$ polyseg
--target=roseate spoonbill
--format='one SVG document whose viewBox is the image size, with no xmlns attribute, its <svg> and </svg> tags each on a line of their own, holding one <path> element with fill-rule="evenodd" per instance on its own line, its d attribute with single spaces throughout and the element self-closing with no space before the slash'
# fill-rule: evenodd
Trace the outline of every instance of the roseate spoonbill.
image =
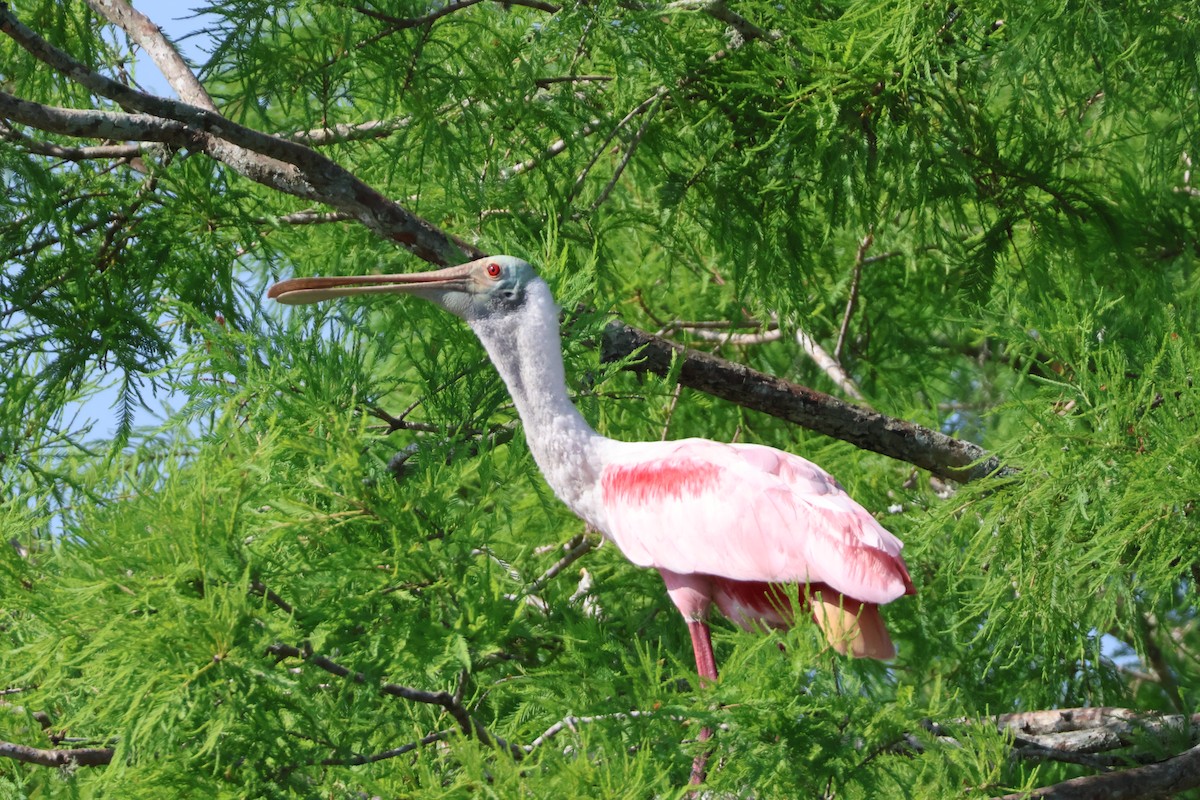
<svg viewBox="0 0 1200 800">
<path fill-rule="evenodd" d="M 915 591 L 900 552 L 903 544 L 851 498 L 829 474 L 803 458 L 765 446 L 694 439 L 654 442 L 626 442 L 605 438 L 592 429 L 572 403 L 565 384 L 556 304 L 547 285 L 527 262 L 510 256 L 493 256 L 437 271 L 405 274 L 300 278 L 275 283 L 267 295 L 285 304 L 302 304 L 358 294 L 402 293 L 422 297 L 465 320 L 477 334 L 509 390 L 526 429 L 527 443 L 548 484 L 567 506 L 610 539 L 637 566 L 657 568 L 690 631 L 698 674 L 704 682 L 718 678 L 706 616 L 712 603 L 742 628 L 790 626 L 792 607 L 807 608 L 834 648 L 857 657 L 891 658 L 896 652 L 879 613 L 879 606 Z M 801 587 L 792 604 L 784 587 Z"/>
</svg>

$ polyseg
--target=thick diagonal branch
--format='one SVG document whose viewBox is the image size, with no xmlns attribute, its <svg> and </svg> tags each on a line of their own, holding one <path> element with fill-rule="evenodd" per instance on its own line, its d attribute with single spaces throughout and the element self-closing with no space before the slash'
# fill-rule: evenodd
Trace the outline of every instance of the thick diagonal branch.
<svg viewBox="0 0 1200 800">
<path fill-rule="evenodd" d="M 867 449 L 918 466 L 944 478 L 966 482 L 997 474 L 1009 474 L 1012 468 L 1002 466 L 997 457 L 977 445 L 948 436 L 936 430 L 849 404 L 833 397 L 720 358 L 684 347 L 620 322 L 612 322 L 603 332 L 602 359 L 612 363 L 636 354 L 638 358 L 626 367 L 632 371 L 668 375 L 677 361 L 681 362 L 678 373 L 681 384 L 760 412 L 768 414 Z"/>
<path fill-rule="evenodd" d="M 147 53 L 182 100 L 195 106 L 213 111 L 217 110 L 211 98 L 177 50 L 153 21 L 123 0 L 86 0 L 91 8 L 122 29 Z"/>
<path fill-rule="evenodd" d="M 0 3 L 0 29 L 31 55 L 92 92 L 113 101 L 125 109 L 180 123 L 191 133 L 190 148 L 200 150 L 256 182 L 293 195 L 324 203 L 351 215 L 387 239 L 394 240 L 430 264 L 447 265 L 461 261 L 464 254 L 472 258 L 484 255 L 477 248 L 448 234 L 389 199 L 328 158 L 303 145 L 248 128 L 207 109 L 141 92 L 101 75 L 44 40 L 17 19 L 5 4 Z M 78 129 L 69 135 L 99 137 L 106 136 L 101 130 Z"/>
</svg>

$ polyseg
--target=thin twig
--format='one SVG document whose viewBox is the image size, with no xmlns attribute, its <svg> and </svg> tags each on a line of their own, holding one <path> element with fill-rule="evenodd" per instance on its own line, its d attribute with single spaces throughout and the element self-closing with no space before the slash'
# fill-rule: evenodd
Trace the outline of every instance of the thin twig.
<svg viewBox="0 0 1200 800">
<path fill-rule="evenodd" d="M 657 95 L 658 101 L 648 108 L 642 123 L 629 142 L 622 158 L 611 177 L 589 208 L 587 214 L 594 213 L 606 200 L 631 160 L 647 130 L 656 110 L 661 103 L 661 98 L 665 96 L 665 90 Z M 576 220 L 583 215 L 576 214 Z"/>
<path fill-rule="evenodd" d="M 451 2 L 426 15 L 419 17 L 402 18 L 374 10 L 361 5 L 354 5 L 353 9 L 363 15 L 389 24 L 391 32 L 430 25 L 440 19 L 451 14 L 481 2 L 481 0 L 458 0 L 458 2 Z"/>
<path fill-rule="evenodd" d="M 388 120 L 374 120 L 353 124 L 347 123 L 287 133 L 283 138 L 310 146 L 318 146 L 353 141 L 359 141 L 385 138 L 410 126 L 413 118 L 409 115 Z"/>
<path fill-rule="evenodd" d="M 590 171 L 607 148 L 609 144 L 625 126 L 638 116 L 646 112 L 657 104 L 660 99 L 666 95 L 667 91 L 666 86 L 659 86 L 651 96 L 639 104 L 614 125 L 604 140 L 595 150 L 591 158 L 578 175 L 567 198 L 568 203 L 573 200 L 582 187 Z"/>
<path fill-rule="evenodd" d="M 567 82 L 571 83 L 588 82 L 606 82 L 614 80 L 614 76 L 606 75 L 565 75 L 561 76 L 557 76 L 538 78 L 533 81 L 538 88 L 547 88 L 552 85 Z"/>
<path fill-rule="evenodd" d="M 699 339 L 738 346 L 749 346 L 779 341 L 783 336 L 783 331 L 774 323 L 768 323 L 765 330 L 759 333 L 749 333 L 721 332 L 699 328 L 690 328 L 686 326 L 680 328 Z"/>
<path fill-rule="evenodd" d="M 482 0 L 459 0 L 447 4 L 423 16 L 418 17 L 400 18 L 359 5 L 352 6 L 356 12 L 388 24 L 390 33 L 408 29 L 430 26 L 439 19 L 479 3 Z M 503 0 L 505 5 L 518 5 L 552 13 L 559 11 L 561 7 L 539 0 Z"/>
<path fill-rule="evenodd" d="M 677 0 L 666 5 L 667 10 L 675 10 L 694 9 L 725 23 L 739 35 L 744 43 L 756 39 L 764 39 L 772 41 L 782 38 L 782 34 L 776 31 L 766 31 L 740 15 L 730 10 L 724 0 Z"/>
<path fill-rule="evenodd" d="M 33 254 L 60 243 L 62 238 L 57 235 L 49 235 L 3 254 L 4 260 L 14 260 L 23 256 Z M 71 236 L 79 238 L 109 223 L 115 218 L 115 214 L 108 214 L 79 225 L 70 230 Z M 66 279 L 68 273 L 62 273 L 58 280 Z M 38 292 L 44 292 L 49 286 L 41 286 Z"/>
<path fill-rule="evenodd" d="M 568 141 L 564 138 L 557 140 L 542 151 L 539 155 L 500 170 L 499 175 L 503 181 L 516 175 L 529 170 L 565 151 Z M 593 119 L 572 136 L 573 140 L 585 138 L 595 132 L 600 123 L 598 119 Z"/>
<path fill-rule="evenodd" d="M 612 720 L 633 719 L 654 716 L 654 712 L 633 710 L 634 711 L 588 716 L 569 716 L 552 725 L 527 745 L 522 748 L 528 754 L 566 730 L 573 730 L 580 725 L 590 724 L 601 721 Z M 672 717 L 672 719 L 683 719 L 678 717 Z"/>
<path fill-rule="evenodd" d="M 748 319 L 742 322 L 737 322 L 726 320 L 699 320 L 693 321 L 673 320 L 660 327 L 656 335 L 666 335 L 674 331 L 685 331 L 692 332 L 700 330 L 710 331 L 715 330 L 727 330 L 732 328 L 769 329 L 774 329 L 778 327 L 776 322 L 763 323 L 752 319 Z"/>
<path fill-rule="evenodd" d="M 852 275 L 847 303 L 833 352 L 833 358 L 836 362 L 840 363 L 844 345 L 851 320 L 857 304 L 863 264 L 866 253 L 874 241 L 873 232 L 868 232 L 861 241 L 857 249 Z"/>
<path fill-rule="evenodd" d="M 459 733 L 455 730 L 449 729 L 430 734 L 415 742 L 370 755 L 359 755 L 341 758 L 337 757 L 330 757 L 318 762 L 323 766 L 353 766 L 374 763 L 403 755 L 426 745 L 451 738 Z"/>
</svg>

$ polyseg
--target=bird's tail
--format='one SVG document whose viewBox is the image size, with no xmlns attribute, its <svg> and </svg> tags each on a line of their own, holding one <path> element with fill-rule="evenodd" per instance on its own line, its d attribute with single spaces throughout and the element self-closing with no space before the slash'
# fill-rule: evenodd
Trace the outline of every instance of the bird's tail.
<svg viewBox="0 0 1200 800">
<path fill-rule="evenodd" d="M 838 652 L 856 657 L 864 657 L 884 660 L 892 658 L 896 655 L 895 647 L 887 631 L 877 604 L 861 602 L 832 591 L 814 591 L 809 598 L 814 619 L 830 643 Z"/>
</svg>

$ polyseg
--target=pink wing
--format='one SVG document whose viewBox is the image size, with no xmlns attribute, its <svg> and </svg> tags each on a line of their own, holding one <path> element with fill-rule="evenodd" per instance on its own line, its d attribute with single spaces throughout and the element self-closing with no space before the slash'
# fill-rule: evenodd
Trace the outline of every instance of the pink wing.
<svg viewBox="0 0 1200 800">
<path fill-rule="evenodd" d="M 601 473 L 601 492 L 609 537 L 634 564 L 685 574 L 700 573 L 741 581 L 777 583 L 822 583 L 850 597 L 869 603 L 886 603 L 914 590 L 900 553 L 903 544 L 851 498 L 833 478 L 808 460 L 764 446 L 722 444 L 698 438 L 675 442 L 619 444 Z"/>
</svg>

